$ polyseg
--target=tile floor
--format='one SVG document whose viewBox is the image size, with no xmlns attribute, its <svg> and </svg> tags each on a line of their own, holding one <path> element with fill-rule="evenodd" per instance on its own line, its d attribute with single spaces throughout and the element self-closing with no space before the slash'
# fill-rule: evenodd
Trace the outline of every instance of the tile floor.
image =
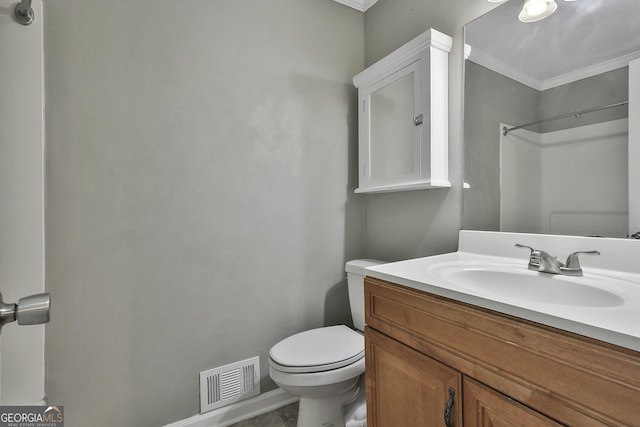
<svg viewBox="0 0 640 427">
<path fill-rule="evenodd" d="M 298 406 L 298 402 L 296 402 L 262 415 L 234 424 L 228 427 L 296 427 L 297 423 Z"/>
</svg>

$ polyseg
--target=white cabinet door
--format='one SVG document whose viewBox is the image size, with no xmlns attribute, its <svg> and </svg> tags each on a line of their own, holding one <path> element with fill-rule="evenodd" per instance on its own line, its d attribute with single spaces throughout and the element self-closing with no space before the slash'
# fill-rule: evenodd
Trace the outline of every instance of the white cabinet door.
<svg viewBox="0 0 640 427">
<path fill-rule="evenodd" d="M 430 29 L 358 74 L 352 79 L 359 92 L 359 186 L 355 193 L 400 191 L 446 187 L 451 187 L 448 176 L 448 53 L 451 48 L 452 40 L 449 36 Z"/>
<path fill-rule="evenodd" d="M 420 151 L 421 125 L 416 125 L 414 119 L 421 115 L 420 82 L 420 73 L 421 61 L 419 60 L 374 84 L 362 90 L 360 98 L 363 140 L 360 146 L 360 186 L 365 188 L 395 185 L 420 180 Z"/>
</svg>

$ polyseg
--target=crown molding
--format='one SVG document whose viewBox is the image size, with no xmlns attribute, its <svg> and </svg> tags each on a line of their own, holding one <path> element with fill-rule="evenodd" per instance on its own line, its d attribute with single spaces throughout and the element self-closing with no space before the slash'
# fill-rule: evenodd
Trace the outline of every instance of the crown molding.
<svg viewBox="0 0 640 427">
<path fill-rule="evenodd" d="M 568 73 L 551 78 L 542 81 L 542 90 L 548 89 L 600 74 L 627 66 L 628 66 L 630 61 L 640 58 L 640 50 L 629 54 L 606 61 L 596 64 Z"/>
<path fill-rule="evenodd" d="M 543 80 L 539 79 L 513 67 L 489 54 L 465 44 L 465 58 L 475 63 L 539 91 L 550 89 L 559 86 L 627 66 L 628 66 L 630 61 L 640 58 L 640 51 L 635 52 L 561 75 Z"/>
<path fill-rule="evenodd" d="M 433 29 L 429 29 L 404 45 L 394 51 L 355 76 L 354 75 L 353 82 L 356 87 L 365 86 L 380 79 L 386 75 L 411 63 L 425 50 L 429 48 L 434 48 L 446 53 L 450 52 L 452 45 L 452 37 Z"/>
<path fill-rule="evenodd" d="M 542 87 L 542 80 L 536 78 L 511 66 L 511 65 L 498 59 L 491 55 L 474 47 L 465 44 L 465 58 L 475 63 L 514 80 L 539 91 L 543 90 Z"/>
<path fill-rule="evenodd" d="M 361 12 L 365 12 L 366 11 L 375 4 L 379 0 L 333 0 L 339 3 L 343 4 L 357 10 Z"/>
</svg>

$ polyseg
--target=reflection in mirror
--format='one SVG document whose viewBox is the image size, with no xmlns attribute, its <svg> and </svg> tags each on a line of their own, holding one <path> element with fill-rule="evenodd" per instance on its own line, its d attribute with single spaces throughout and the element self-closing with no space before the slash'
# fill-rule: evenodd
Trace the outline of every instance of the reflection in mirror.
<svg viewBox="0 0 640 427">
<path fill-rule="evenodd" d="M 463 204 L 463 229 L 620 237 L 627 237 L 629 220 L 628 173 L 628 115 L 629 61 L 640 58 L 640 1 L 632 0 L 559 2 L 556 13 L 544 20 L 533 23 L 521 23 L 517 17 L 523 2 L 519 0 L 511 0 L 465 26 L 465 72 L 464 115 L 465 181 L 470 187 L 465 189 Z M 503 128 L 519 127 L 504 134 Z"/>
<path fill-rule="evenodd" d="M 371 143 L 371 177 L 373 180 L 414 174 L 415 165 L 415 127 L 411 121 L 406 119 L 414 116 L 414 74 L 410 73 L 371 93 Z"/>
</svg>

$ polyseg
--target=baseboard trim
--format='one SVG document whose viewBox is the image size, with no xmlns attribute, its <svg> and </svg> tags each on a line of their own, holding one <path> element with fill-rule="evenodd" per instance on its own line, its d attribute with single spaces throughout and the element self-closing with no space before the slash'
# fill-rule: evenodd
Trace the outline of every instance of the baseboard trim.
<svg viewBox="0 0 640 427">
<path fill-rule="evenodd" d="M 201 414 L 166 425 L 165 427 L 224 427 L 265 413 L 297 401 L 299 398 L 291 395 L 279 388 L 278 389 L 263 393 L 256 397 L 239 402 L 206 413 Z"/>
</svg>

